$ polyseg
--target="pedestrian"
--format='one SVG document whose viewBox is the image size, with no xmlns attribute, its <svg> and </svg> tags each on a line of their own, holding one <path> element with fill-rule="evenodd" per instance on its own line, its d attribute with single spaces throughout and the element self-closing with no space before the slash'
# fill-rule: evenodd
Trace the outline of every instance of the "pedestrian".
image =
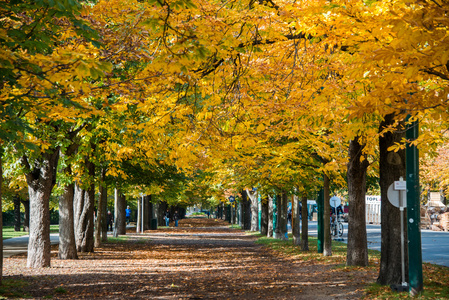
<svg viewBox="0 0 449 300">
<path fill-rule="evenodd" d="M 173 216 L 173 218 L 175 222 L 175 227 L 178 227 L 178 220 L 179 218 L 178 213 L 176 210 Z"/>
<path fill-rule="evenodd" d="M 167 209 L 164 215 L 167 228 L 168 226 L 169 228 L 170 214 L 169 209 Z"/>
<path fill-rule="evenodd" d="M 128 205 L 126 211 L 125 209 L 126 215 L 126 219 L 127 225 L 129 225 L 131 216 L 131 210 L 129 206 Z"/>
<path fill-rule="evenodd" d="M 111 212 L 109 211 L 108 210 L 107 217 L 107 229 L 108 231 L 112 231 L 113 229 L 112 230 L 112 226 L 114 219 L 114 218 Z"/>
</svg>

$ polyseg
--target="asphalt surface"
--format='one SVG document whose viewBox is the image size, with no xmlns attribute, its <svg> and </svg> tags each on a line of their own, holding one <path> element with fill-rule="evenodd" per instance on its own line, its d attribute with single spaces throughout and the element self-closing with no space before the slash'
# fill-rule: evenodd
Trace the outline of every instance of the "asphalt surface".
<svg viewBox="0 0 449 300">
<path fill-rule="evenodd" d="M 3 240 L 3 257 L 5 258 L 18 254 L 27 252 L 28 245 L 29 235 L 24 235 L 26 236 L 17 237 Z M 53 233 L 55 234 L 50 234 L 50 240 L 52 245 L 54 244 L 58 244 L 59 242 L 59 234 L 57 233 Z"/>
<path fill-rule="evenodd" d="M 426 230 L 421 230 L 422 261 L 425 262 L 449 267 L 449 232 Z M 368 248 L 381 251 L 381 226 L 377 225 L 367 224 L 367 232 Z M 309 234 L 313 236 L 317 235 L 317 221 L 309 221 Z M 347 244 L 347 223 L 343 223 L 344 227 L 344 233 L 341 240 Z"/>
</svg>

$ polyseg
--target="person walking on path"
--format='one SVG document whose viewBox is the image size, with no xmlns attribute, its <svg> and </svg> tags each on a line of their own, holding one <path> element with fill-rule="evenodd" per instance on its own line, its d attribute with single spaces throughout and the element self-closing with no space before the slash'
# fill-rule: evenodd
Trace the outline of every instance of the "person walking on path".
<svg viewBox="0 0 449 300">
<path fill-rule="evenodd" d="M 107 229 L 108 231 L 112 231 L 113 229 L 113 225 L 112 227 L 114 219 L 114 218 L 111 212 L 109 211 L 108 210 L 107 217 Z"/>
<path fill-rule="evenodd" d="M 125 211 L 126 213 L 126 221 L 127 225 L 129 225 L 131 216 L 131 210 L 129 206 L 128 205 Z"/>
<path fill-rule="evenodd" d="M 179 216 L 177 211 L 176 210 L 173 216 L 173 218 L 175 222 L 175 227 L 178 227 L 178 222 Z"/>
<path fill-rule="evenodd" d="M 168 208 L 164 215 L 167 228 L 168 226 L 169 228 L 170 214 L 169 209 Z"/>
</svg>

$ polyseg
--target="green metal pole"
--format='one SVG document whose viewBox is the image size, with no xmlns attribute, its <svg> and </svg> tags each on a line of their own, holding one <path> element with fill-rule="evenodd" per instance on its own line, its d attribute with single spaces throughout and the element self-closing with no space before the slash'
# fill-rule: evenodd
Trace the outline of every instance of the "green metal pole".
<svg viewBox="0 0 449 300">
<path fill-rule="evenodd" d="M 417 147 L 408 143 L 406 150 L 406 167 L 407 207 L 407 211 L 408 251 L 410 293 L 415 296 L 423 290 L 422 257 L 421 233 L 420 226 L 420 199 L 419 176 L 419 155 Z M 408 126 L 406 133 L 407 140 L 411 142 L 417 139 L 419 132 L 419 124 L 416 120 Z"/>
<path fill-rule="evenodd" d="M 324 218 L 324 191 L 322 188 L 319 192 L 317 201 L 318 219 L 318 224 L 317 230 L 318 234 L 317 249 L 318 253 L 323 253 L 324 249 L 323 250 L 324 240 L 324 222 L 323 224 Z"/>
</svg>

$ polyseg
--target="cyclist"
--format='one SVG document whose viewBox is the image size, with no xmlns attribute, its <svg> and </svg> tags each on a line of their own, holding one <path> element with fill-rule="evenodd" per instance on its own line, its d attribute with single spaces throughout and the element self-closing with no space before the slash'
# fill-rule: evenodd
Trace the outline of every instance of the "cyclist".
<svg viewBox="0 0 449 300">
<path fill-rule="evenodd" d="M 340 219 L 340 215 L 343 215 L 344 211 L 343 210 L 343 204 L 339 204 L 341 205 L 337 206 L 336 210 L 337 216 L 337 220 Z"/>
</svg>

